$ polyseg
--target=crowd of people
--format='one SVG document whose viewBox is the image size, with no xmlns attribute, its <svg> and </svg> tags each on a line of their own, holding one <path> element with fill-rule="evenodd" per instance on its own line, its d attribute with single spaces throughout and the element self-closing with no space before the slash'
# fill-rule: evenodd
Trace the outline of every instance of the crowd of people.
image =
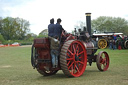
<svg viewBox="0 0 128 85">
<path fill-rule="evenodd" d="M 117 35 L 113 35 L 113 40 L 112 38 L 109 42 L 109 49 L 113 49 L 113 50 L 117 49 L 122 50 L 120 49 L 124 49 L 124 42 L 125 40 L 123 36 L 121 40 L 121 38 L 116 36 Z"/>
</svg>

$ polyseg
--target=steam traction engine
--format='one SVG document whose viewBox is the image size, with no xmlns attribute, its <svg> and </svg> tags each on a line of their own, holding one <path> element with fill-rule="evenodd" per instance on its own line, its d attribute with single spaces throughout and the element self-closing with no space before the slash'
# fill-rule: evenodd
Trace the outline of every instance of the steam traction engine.
<svg viewBox="0 0 128 85">
<path fill-rule="evenodd" d="M 97 46 L 97 42 L 91 39 L 91 17 L 91 13 L 86 13 L 87 30 L 84 29 L 84 30 L 79 33 L 79 35 L 74 35 L 74 36 L 71 34 L 64 34 L 65 38 L 63 40 L 63 37 L 60 46 L 60 51 L 58 59 L 58 67 L 54 68 L 52 66 L 52 61 L 50 53 L 50 40 L 49 38 L 45 38 L 35 39 L 32 48 L 31 57 L 31 61 L 33 68 L 36 68 L 39 73 L 45 76 L 56 74 L 58 70 L 62 70 L 64 73 L 66 75 L 70 77 L 77 77 L 81 76 L 84 72 L 86 68 L 88 62 L 91 67 L 92 62 L 96 62 L 97 66 L 100 71 L 105 71 L 108 69 L 109 65 L 109 57 L 107 53 L 108 52 L 102 51 L 97 54 L 99 55 L 95 55 L 96 52 L 98 47 Z"/>
</svg>

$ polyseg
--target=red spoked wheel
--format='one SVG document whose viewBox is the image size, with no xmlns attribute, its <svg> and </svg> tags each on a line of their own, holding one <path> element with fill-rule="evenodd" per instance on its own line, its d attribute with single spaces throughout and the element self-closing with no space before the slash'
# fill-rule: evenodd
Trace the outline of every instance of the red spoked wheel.
<svg viewBox="0 0 128 85">
<path fill-rule="evenodd" d="M 109 65 L 109 55 L 106 53 L 108 52 L 102 51 L 100 52 L 99 53 L 96 60 L 97 66 L 100 71 L 106 71 L 108 69 Z"/>
<path fill-rule="evenodd" d="M 86 68 L 87 62 L 87 55 L 86 50 L 82 42 L 81 42 L 77 40 L 70 40 L 66 42 L 65 42 L 63 46 L 62 47 L 60 57 L 60 64 L 62 71 L 63 69 L 64 74 L 70 77 L 77 77 L 81 76 L 84 72 Z"/>
</svg>

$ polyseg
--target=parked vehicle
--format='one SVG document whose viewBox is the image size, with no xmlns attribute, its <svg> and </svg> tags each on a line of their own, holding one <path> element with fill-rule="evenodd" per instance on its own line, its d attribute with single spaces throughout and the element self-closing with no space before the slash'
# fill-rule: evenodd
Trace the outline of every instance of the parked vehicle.
<svg viewBox="0 0 128 85">
<path fill-rule="evenodd" d="M 0 43 L 0 47 L 5 47 L 5 45 L 1 44 Z"/>
<path fill-rule="evenodd" d="M 14 43 L 9 46 L 20 46 L 20 43 L 16 42 L 14 42 Z"/>
<path fill-rule="evenodd" d="M 116 38 L 121 37 L 122 34 L 123 36 L 123 33 L 119 33 L 111 32 L 105 32 L 103 33 L 94 33 L 92 36 L 92 38 L 94 38 L 98 40 L 98 48 L 102 49 L 107 48 L 107 47 L 109 44 L 110 40 L 113 40 L 113 36 L 114 36 L 118 37 Z"/>
</svg>

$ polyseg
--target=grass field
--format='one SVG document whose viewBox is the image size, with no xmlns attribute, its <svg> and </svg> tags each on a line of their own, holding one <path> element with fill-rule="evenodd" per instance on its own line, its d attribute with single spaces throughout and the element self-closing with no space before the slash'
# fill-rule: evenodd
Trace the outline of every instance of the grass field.
<svg viewBox="0 0 128 85">
<path fill-rule="evenodd" d="M 107 72 L 101 72 L 97 69 L 96 64 L 97 63 L 93 63 L 92 66 L 87 66 L 87 67 L 83 75 L 79 77 L 75 78 L 68 78 L 64 75 L 62 71 L 60 70 L 56 75 L 50 76 L 45 77 L 41 75 L 35 70 L 32 68 L 30 60 L 31 48 L 32 47 L 7 47 L 3 48 L 0 48 L 0 85 L 128 85 L 128 50 L 113 50 L 105 49 L 103 50 L 107 51 L 110 57 L 110 66 Z M 98 52 L 100 51 L 102 50 L 98 50 Z"/>
</svg>

